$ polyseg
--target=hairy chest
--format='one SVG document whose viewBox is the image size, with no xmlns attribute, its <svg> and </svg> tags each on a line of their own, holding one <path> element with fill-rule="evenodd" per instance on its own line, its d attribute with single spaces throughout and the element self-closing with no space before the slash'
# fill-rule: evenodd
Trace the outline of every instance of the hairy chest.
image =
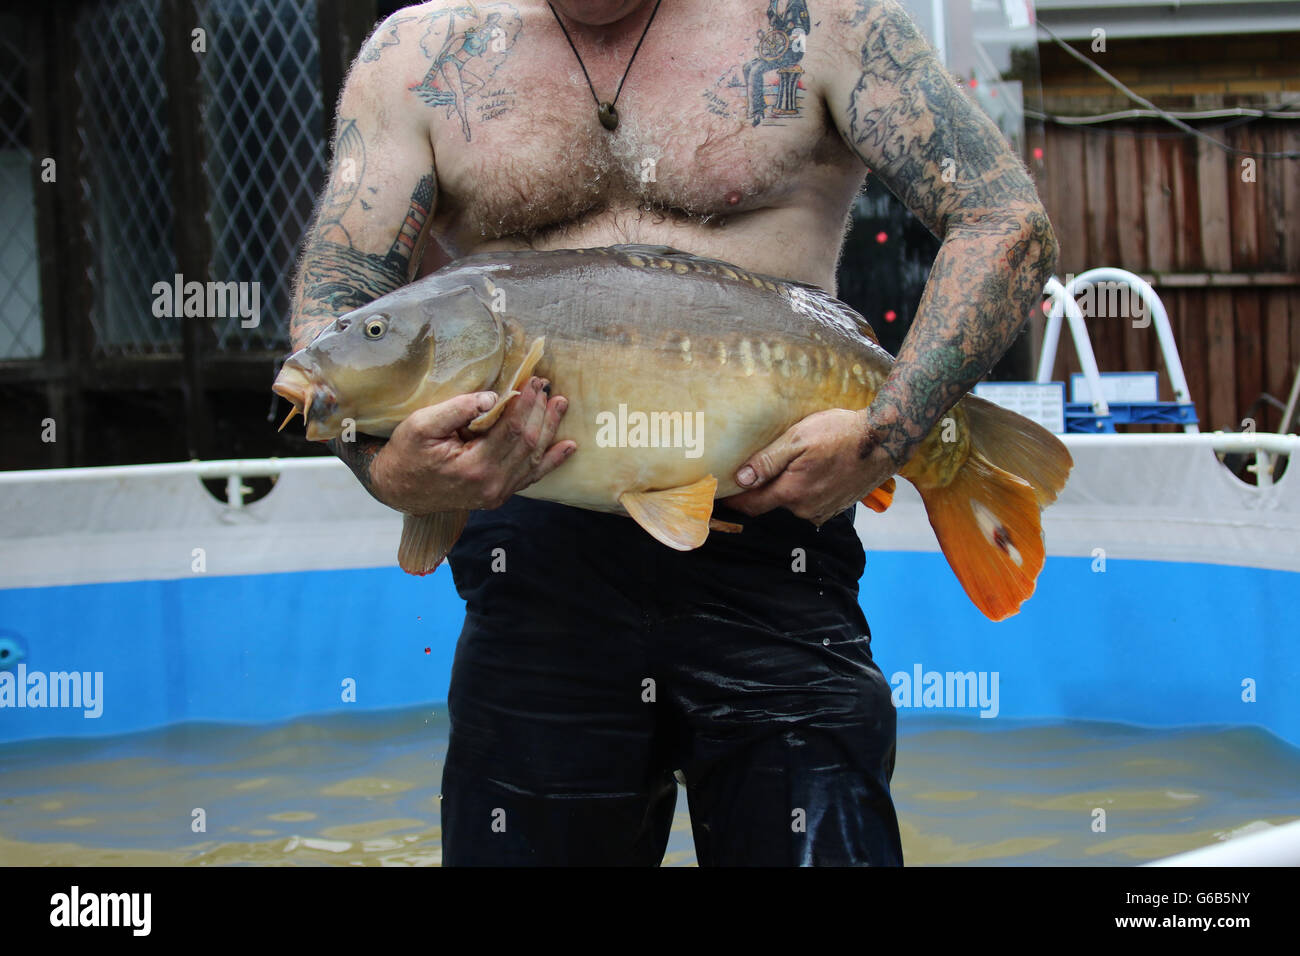
<svg viewBox="0 0 1300 956">
<path fill-rule="evenodd" d="M 539 234 L 605 211 L 636 208 L 704 220 L 796 200 L 810 166 L 836 166 L 849 175 L 856 164 L 826 116 L 819 91 L 826 62 L 816 54 L 820 24 L 803 0 L 716 4 L 664 2 L 637 51 L 632 53 L 651 8 L 634 17 L 637 29 L 607 38 L 573 29 L 571 46 L 547 5 L 498 1 L 442 10 L 422 17 L 420 46 L 428 69 L 406 84 L 412 107 L 428 110 L 439 186 L 438 215 L 444 234 L 465 240 Z M 598 121 L 596 100 L 613 100 L 620 85 L 617 129 L 607 130 Z"/>
</svg>

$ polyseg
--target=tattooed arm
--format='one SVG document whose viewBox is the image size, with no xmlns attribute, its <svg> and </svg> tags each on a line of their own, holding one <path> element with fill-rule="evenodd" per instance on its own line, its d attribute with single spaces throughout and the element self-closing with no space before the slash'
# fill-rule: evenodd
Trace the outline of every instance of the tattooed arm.
<svg viewBox="0 0 1300 956">
<path fill-rule="evenodd" d="M 857 0 L 852 11 L 842 13 L 845 49 L 835 51 L 843 66 L 832 75 L 826 94 L 831 113 L 845 139 L 870 168 L 942 241 L 914 322 L 899 352 L 897 364 L 869 410 L 868 418 L 879 441 L 897 463 L 902 464 L 941 416 L 987 372 L 1010 346 L 1041 298 L 1043 285 L 1055 270 L 1057 240 L 1027 172 L 990 119 L 963 95 L 896 0 Z"/>
<path fill-rule="evenodd" d="M 400 80 L 427 71 L 429 56 L 418 41 L 425 28 L 419 17 L 394 15 L 378 27 L 351 68 L 339 104 L 329 177 L 305 241 L 295 287 L 290 328 L 293 349 L 302 348 L 335 319 L 413 280 L 421 262 L 437 195 L 428 106 Z M 463 443 L 456 433 L 482 410 L 483 395 L 470 394 L 412 413 L 386 441 L 359 433 L 353 441 L 333 440 L 328 445 L 374 497 L 393 508 L 414 514 L 465 508 L 496 507 L 513 493 L 557 467 L 577 446 L 571 441 L 550 446 L 567 402 L 560 396 L 549 396 L 534 379 L 485 436 Z"/>
<path fill-rule="evenodd" d="M 913 323 L 892 371 L 868 410 L 828 410 L 806 418 L 746 462 L 735 478 L 746 491 L 730 500 L 734 508 L 754 514 L 782 506 L 818 524 L 855 503 L 902 467 L 941 417 L 1006 351 L 1027 319 L 1056 263 L 1056 240 L 1029 177 L 992 122 L 963 95 L 895 0 L 827 0 L 827 18 L 840 19 L 823 59 L 830 67 L 823 95 L 840 133 L 864 163 L 943 241 Z"/>
<path fill-rule="evenodd" d="M 424 118 L 411 109 L 398 112 L 393 101 L 401 92 L 383 81 L 384 73 L 375 62 L 380 48 L 396 44 L 403 19 L 393 17 L 375 31 L 349 74 L 338 108 L 329 177 L 304 243 L 295 289 L 290 326 L 292 349 L 302 348 L 335 318 L 409 282 L 418 268 L 436 195 L 432 151 Z M 353 471 L 364 486 L 374 495 L 371 466 L 384 441 L 360 434 L 352 441 L 331 440 L 329 446 Z"/>
</svg>

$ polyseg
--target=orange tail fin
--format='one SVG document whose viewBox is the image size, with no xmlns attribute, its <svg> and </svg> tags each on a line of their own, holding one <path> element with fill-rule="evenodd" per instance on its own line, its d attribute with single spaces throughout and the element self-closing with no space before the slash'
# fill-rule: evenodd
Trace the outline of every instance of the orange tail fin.
<svg viewBox="0 0 1300 956">
<path fill-rule="evenodd" d="M 972 445 L 989 463 L 1026 481 L 1032 486 L 1040 507 L 1050 506 L 1064 486 L 1074 463 L 1067 448 L 1056 435 L 1034 422 L 974 395 L 967 395 L 960 401 L 969 425 Z"/>
<path fill-rule="evenodd" d="M 972 436 L 970 455 L 948 486 L 919 488 L 942 551 L 969 597 L 984 614 L 995 622 L 1015 614 L 1034 591 L 1037 577 L 1044 564 L 1045 552 L 1040 519 L 1042 508 L 1054 501 L 1065 483 L 1074 461 L 1058 437 L 1031 421 L 972 395 L 961 400 Z"/>
<path fill-rule="evenodd" d="M 1016 613 L 1034 591 L 1036 578 L 1043 565 L 1045 553 L 1040 524 L 1040 510 L 1033 488 L 1025 481 L 989 463 L 974 450 L 951 483 L 944 487 L 919 489 L 941 549 L 972 602 L 990 619 L 998 622 Z"/>
</svg>

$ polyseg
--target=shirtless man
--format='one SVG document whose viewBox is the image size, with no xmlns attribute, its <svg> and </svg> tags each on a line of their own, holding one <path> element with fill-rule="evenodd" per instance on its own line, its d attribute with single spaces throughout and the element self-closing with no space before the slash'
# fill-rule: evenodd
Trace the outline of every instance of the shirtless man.
<svg viewBox="0 0 1300 956">
<path fill-rule="evenodd" d="M 534 378 L 490 433 L 464 443 L 457 433 L 493 396 L 467 395 L 413 414 L 384 442 L 365 437 L 333 448 L 377 499 L 406 513 L 478 508 L 449 560 L 467 611 L 449 691 L 451 736 L 442 789 L 444 863 L 658 863 L 667 840 L 676 793 L 673 771 L 684 773 L 699 862 L 901 864 L 899 833 L 888 788 L 894 760 L 895 714 L 856 595 L 865 560 L 848 509 L 905 463 L 928 430 L 1000 357 L 1022 328 L 1055 264 L 1056 240 L 1029 178 L 992 123 L 963 96 L 894 0 L 664 0 L 493 0 L 477 3 L 436 0 L 400 11 L 379 27 L 353 66 L 339 104 L 331 179 L 304 251 L 291 324 L 295 349 L 340 315 L 419 276 L 430 234 L 454 257 L 489 250 L 588 247 L 630 242 L 662 244 L 835 290 L 836 265 L 851 204 L 869 168 L 944 241 L 894 371 L 869 409 L 827 410 L 803 420 L 738 471 L 743 493 L 721 505 L 717 516 L 745 522 L 743 535 L 714 535 L 695 553 L 670 552 L 624 519 L 511 496 L 575 454 L 574 443 L 553 441 L 566 400 Z M 612 131 L 599 122 L 596 100 L 612 100 L 626 74 Z M 508 561 L 505 574 L 490 566 L 498 548 Z"/>
</svg>

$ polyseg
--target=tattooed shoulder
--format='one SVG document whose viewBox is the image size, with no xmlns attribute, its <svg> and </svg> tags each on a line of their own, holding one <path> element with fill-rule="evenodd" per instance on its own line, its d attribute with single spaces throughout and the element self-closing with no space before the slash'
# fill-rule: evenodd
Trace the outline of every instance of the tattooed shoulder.
<svg viewBox="0 0 1300 956">
<path fill-rule="evenodd" d="M 513 51 L 522 28 L 522 18 L 515 6 L 502 0 L 432 9 L 421 17 L 423 33 L 419 41 L 420 48 L 429 65 L 422 79 L 407 89 L 428 106 L 445 111 L 446 118 L 458 124 L 467 143 L 473 140 L 474 127 L 508 113 L 515 105 L 516 91 L 498 75 Z"/>
<path fill-rule="evenodd" d="M 395 14 L 377 25 L 371 35 L 363 45 L 359 58 L 362 62 L 374 62 L 379 60 L 384 49 L 399 45 L 401 39 L 398 28 L 404 24 L 413 22 L 419 18 L 412 16 L 401 16 Z"/>
</svg>

